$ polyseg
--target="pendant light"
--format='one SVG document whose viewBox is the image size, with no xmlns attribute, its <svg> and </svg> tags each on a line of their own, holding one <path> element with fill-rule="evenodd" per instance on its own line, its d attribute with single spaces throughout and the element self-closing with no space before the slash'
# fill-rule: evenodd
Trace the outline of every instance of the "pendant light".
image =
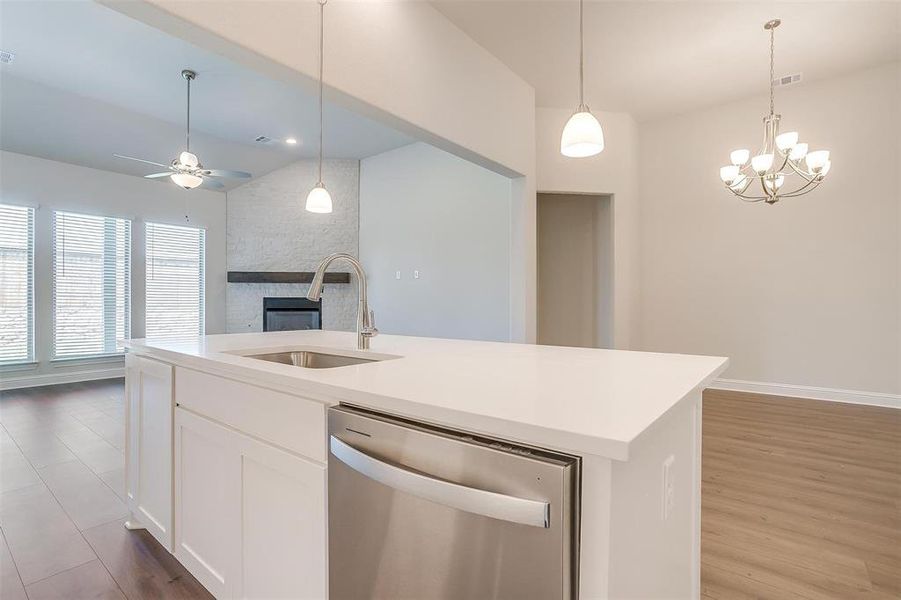
<svg viewBox="0 0 901 600">
<path fill-rule="evenodd" d="M 318 181 L 316 185 L 309 193 L 307 197 L 305 207 L 307 211 L 315 213 L 332 213 L 332 199 L 322 180 L 323 148 L 323 71 L 324 49 L 324 6 L 328 0 L 319 0 L 320 16 L 319 49 L 319 149 L 318 172 Z"/>
<path fill-rule="evenodd" d="M 584 47 L 583 18 L 583 0 L 579 1 L 579 18 L 580 22 L 579 31 L 580 54 L 579 63 L 579 105 L 576 111 L 567 122 L 563 130 L 561 138 L 561 154 L 568 157 L 579 158 L 594 156 L 604 150 L 604 140 L 603 133 L 600 123 L 591 113 L 588 106 L 584 102 Z"/>
</svg>

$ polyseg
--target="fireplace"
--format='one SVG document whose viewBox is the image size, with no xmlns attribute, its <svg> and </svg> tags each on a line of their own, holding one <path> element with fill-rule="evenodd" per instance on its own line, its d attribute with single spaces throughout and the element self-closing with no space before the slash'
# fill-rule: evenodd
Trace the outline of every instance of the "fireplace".
<svg viewBox="0 0 901 600">
<path fill-rule="evenodd" d="M 278 297 L 264 297 L 263 302 L 263 331 L 309 330 L 322 328 L 321 311 L 321 301 L 311 301 L 306 298 Z"/>
</svg>

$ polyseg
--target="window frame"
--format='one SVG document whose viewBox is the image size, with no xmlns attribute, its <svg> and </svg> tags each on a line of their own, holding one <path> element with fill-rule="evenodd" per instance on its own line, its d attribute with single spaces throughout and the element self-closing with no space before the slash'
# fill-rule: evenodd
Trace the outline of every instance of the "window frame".
<svg viewBox="0 0 901 600">
<path fill-rule="evenodd" d="M 50 254 L 51 261 L 50 276 L 51 300 L 50 362 L 57 363 L 63 362 L 99 360 L 124 357 L 126 349 L 124 344 L 120 349 L 116 349 L 117 327 L 116 306 L 113 302 L 113 312 L 109 313 L 108 292 L 106 288 L 110 283 L 107 264 L 108 256 L 107 249 L 115 246 L 116 223 L 121 222 L 125 224 L 122 258 L 124 263 L 123 284 L 123 331 L 122 340 L 131 338 L 132 296 L 132 274 L 133 222 L 130 218 L 64 210 L 53 210 L 50 221 Z M 103 304 L 101 308 L 103 329 L 102 340 L 103 348 L 102 352 L 95 352 L 79 354 L 58 354 L 57 325 L 57 259 L 58 215 L 71 215 L 76 218 L 102 219 L 103 237 L 100 241 L 103 249 L 101 269 L 102 286 L 101 295 Z M 113 252 L 112 271 L 115 273 L 118 254 Z M 111 296 L 116 299 L 116 283 L 114 274 Z"/>
</svg>

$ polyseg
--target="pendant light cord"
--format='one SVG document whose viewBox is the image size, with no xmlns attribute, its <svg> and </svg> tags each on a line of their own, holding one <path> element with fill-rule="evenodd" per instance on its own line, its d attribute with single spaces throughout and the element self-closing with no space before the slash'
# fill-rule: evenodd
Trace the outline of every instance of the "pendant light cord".
<svg viewBox="0 0 901 600">
<path fill-rule="evenodd" d="M 323 151 L 323 74 L 324 52 L 324 6 L 328 0 L 319 0 L 320 10 L 319 54 L 319 153 L 318 176 L 318 186 L 323 188 L 322 175 Z"/>
<path fill-rule="evenodd" d="M 584 44 L 583 21 L 583 0 L 580 0 L 579 5 L 579 31 L 580 49 L 579 70 L 580 92 L 579 110 L 582 111 L 584 108 Z"/>
</svg>

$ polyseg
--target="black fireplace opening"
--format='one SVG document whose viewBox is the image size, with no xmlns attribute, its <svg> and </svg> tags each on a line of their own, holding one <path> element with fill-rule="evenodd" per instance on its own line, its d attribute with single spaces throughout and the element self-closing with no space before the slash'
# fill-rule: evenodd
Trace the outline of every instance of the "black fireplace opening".
<svg viewBox="0 0 901 600">
<path fill-rule="evenodd" d="M 322 301 L 312 301 L 306 298 L 284 297 L 264 297 L 263 302 L 263 331 L 281 331 L 322 329 L 321 310 Z"/>
</svg>

